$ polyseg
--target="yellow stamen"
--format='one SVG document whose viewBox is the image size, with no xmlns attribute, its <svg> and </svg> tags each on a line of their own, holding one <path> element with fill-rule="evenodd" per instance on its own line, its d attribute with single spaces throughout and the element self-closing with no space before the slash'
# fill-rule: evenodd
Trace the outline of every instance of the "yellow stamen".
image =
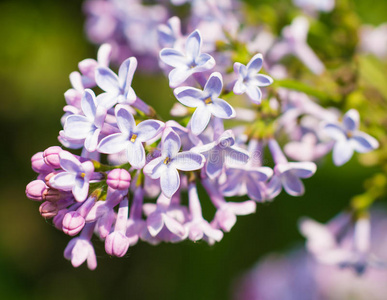
<svg viewBox="0 0 387 300">
<path fill-rule="evenodd" d="M 212 97 L 209 97 L 203 101 L 207 104 L 212 104 L 213 102 L 211 98 Z"/>
<path fill-rule="evenodd" d="M 170 162 L 170 158 L 168 157 L 166 157 L 163 163 L 166 165 Z"/>
<path fill-rule="evenodd" d="M 81 173 L 80 175 L 83 179 L 85 177 L 85 173 Z"/>
<path fill-rule="evenodd" d="M 131 138 L 130 139 L 130 140 L 132 143 L 135 142 L 135 141 L 137 137 L 137 135 L 136 134 L 132 134 Z"/>
</svg>

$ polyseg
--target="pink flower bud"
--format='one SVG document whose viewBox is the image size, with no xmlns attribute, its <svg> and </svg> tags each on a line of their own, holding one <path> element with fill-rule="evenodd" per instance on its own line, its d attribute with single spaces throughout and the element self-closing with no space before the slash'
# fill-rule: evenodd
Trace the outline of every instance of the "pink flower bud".
<svg viewBox="0 0 387 300">
<path fill-rule="evenodd" d="M 126 237 L 125 233 L 118 231 L 114 231 L 106 237 L 105 244 L 105 251 L 110 255 L 114 256 L 121 257 L 125 255 L 129 247 L 129 241 L 128 237 Z"/>
<path fill-rule="evenodd" d="M 51 218 L 57 215 L 58 211 L 58 208 L 56 204 L 48 201 L 46 201 L 42 203 L 39 208 L 39 211 L 42 216 L 43 217 L 49 219 L 47 218 Z"/>
<path fill-rule="evenodd" d="M 60 200 L 64 200 L 70 198 L 71 198 L 72 194 L 71 192 L 67 192 L 58 190 L 53 188 L 48 188 L 43 192 L 43 196 L 42 194 L 44 200 L 53 202 L 57 202 Z"/>
<path fill-rule="evenodd" d="M 63 233 L 73 236 L 77 234 L 81 231 L 85 224 L 85 220 L 83 216 L 79 213 L 76 211 L 67 212 L 63 219 L 62 226 Z"/>
<path fill-rule="evenodd" d="M 53 168 L 60 168 L 60 163 L 59 154 L 62 150 L 63 151 L 61 147 L 57 146 L 47 148 L 43 153 L 43 156 L 45 163 Z"/>
<path fill-rule="evenodd" d="M 131 180 L 131 176 L 130 176 L 129 172 L 123 169 L 115 169 L 110 172 L 109 173 L 107 179 L 107 183 L 111 188 L 120 190 L 124 190 L 129 188 Z"/>
<path fill-rule="evenodd" d="M 43 152 L 39 152 L 32 156 L 31 161 L 32 168 L 35 172 L 40 173 L 48 173 L 52 171 L 53 170 L 52 167 L 46 164 L 43 157 Z"/>
<path fill-rule="evenodd" d="M 31 182 L 26 186 L 26 195 L 29 199 L 39 201 L 43 200 L 43 195 L 44 193 L 47 189 L 47 187 L 44 181 L 40 180 L 35 180 Z"/>
</svg>

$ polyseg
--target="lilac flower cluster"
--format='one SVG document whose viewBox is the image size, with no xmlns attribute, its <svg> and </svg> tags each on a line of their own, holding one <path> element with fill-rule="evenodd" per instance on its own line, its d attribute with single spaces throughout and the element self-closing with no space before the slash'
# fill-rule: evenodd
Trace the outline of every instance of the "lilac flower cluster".
<svg viewBox="0 0 387 300">
<path fill-rule="evenodd" d="M 39 210 L 44 219 L 52 218 L 55 227 L 73 237 L 65 251 L 65 256 L 76 268 L 86 260 L 90 269 L 96 268 L 97 263 L 92 241 L 93 233 L 104 241 L 106 254 L 121 257 L 140 240 L 151 243 L 205 240 L 209 245 L 219 241 L 234 226 L 237 216 L 255 213 L 257 202 L 271 201 L 283 191 L 292 196 L 302 196 L 306 190 L 301 179 L 312 177 L 316 170 L 316 161 L 333 149 L 333 160 L 336 165 L 342 165 L 350 159 L 354 151 L 363 153 L 378 148 L 378 141 L 359 130 L 359 115 L 356 110 L 347 111 L 341 123 L 337 111 L 324 108 L 306 95 L 283 88 L 270 89 L 275 77 L 286 76 L 286 68 L 281 62 L 282 57 L 289 54 L 298 57 L 313 73 L 320 74 L 325 68 L 306 42 L 308 20 L 300 17 L 284 29 L 282 37 L 272 42 L 268 48 L 259 51 L 255 37 L 250 34 L 248 28 L 238 29 L 238 15 L 233 14 L 234 1 L 173 1 L 174 6 L 189 2 L 192 12 L 185 36 L 178 17 L 167 18 L 165 7 L 157 5 L 144 6 L 137 0 L 122 1 L 89 1 L 85 7 L 90 16 L 87 27 L 90 36 L 97 42 L 110 42 L 100 47 L 97 60 L 89 59 L 79 62 L 79 70 L 70 74 L 71 88 L 65 94 L 66 103 L 59 140 L 65 148 L 80 149 L 79 157 L 56 145 L 32 156 L 32 167 L 39 177 L 27 185 L 26 194 L 30 199 L 42 202 Z M 177 102 L 171 111 L 172 116 L 185 118 L 179 121 L 161 119 L 152 107 L 140 98 L 141 91 L 135 91 L 131 86 L 138 64 L 137 56 L 140 61 L 140 68 L 160 68 L 168 75 L 169 83 Z M 232 43 L 242 43 L 252 53 L 246 61 L 233 61 Z M 216 210 L 211 221 L 203 218 L 200 197 L 209 198 Z M 124 58 L 116 74 L 109 66 L 111 57 Z M 285 134 L 288 142 L 283 151 L 278 141 Z M 244 196 L 245 200 L 237 202 L 225 200 L 234 196 Z M 220 42 L 232 45 L 222 50 L 217 46 Z M 199 195 L 198 186 L 203 187 L 207 195 Z M 227 102 L 235 95 L 239 102 Z M 271 157 L 263 157 L 267 147 Z M 183 199 L 188 192 L 188 206 Z M 96 96 L 94 89 L 104 91 Z M 285 154 L 295 161 L 289 162 Z M 262 67 L 269 73 L 262 74 Z M 264 61 L 263 54 L 269 59 Z"/>
</svg>

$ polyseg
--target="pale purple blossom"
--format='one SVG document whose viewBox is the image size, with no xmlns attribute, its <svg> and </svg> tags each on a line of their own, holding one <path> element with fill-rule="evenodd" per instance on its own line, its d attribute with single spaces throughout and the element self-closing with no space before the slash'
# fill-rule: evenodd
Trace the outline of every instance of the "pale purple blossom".
<svg viewBox="0 0 387 300">
<path fill-rule="evenodd" d="M 335 0 L 293 0 L 293 3 L 297 6 L 303 9 L 308 12 L 320 11 L 325 12 L 329 12 L 333 10 L 335 6 Z"/>
<path fill-rule="evenodd" d="M 221 74 L 217 72 L 213 72 L 210 76 L 205 85 L 203 90 L 190 87 L 180 87 L 175 89 L 174 93 L 178 101 L 186 106 L 196 108 L 196 109 L 192 116 L 190 123 L 192 132 L 196 135 L 202 133 L 207 126 L 212 116 L 223 119 L 227 119 L 234 118 L 236 114 L 232 106 L 224 100 L 219 98 L 223 87 L 223 82 Z"/>
<path fill-rule="evenodd" d="M 160 51 L 160 59 L 167 65 L 173 67 L 169 74 L 169 81 L 170 87 L 176 87 L 185 81 L 190 76 L 195 73 L 207 71 L 211 69 L 215 66 L 215 61 L 211 55 L 201 52 L 202 39 L 200 33 L 196 30 L 189 35 L 185 44 L 185 54 L 178 50 L 171 48 L 165 48 Z"/>
<path fill-rule="evenodd" d="M 98 140 L 100 136 L 107 112 L 106 108 L 102 106 L 97 105 L 94 92 L 90 89 L 86 89 L 83 95 L 81 103 L 82 111 L 84 115 L 71 115 L 67 117 L 64 127 L 64 134 L 66 138 L 72 139 L 80 141 L 84 141 L 84 145 L 87 151 L 92 152 L 96 150 L 98 144 Z"/>
<path fill-rule="evenodd" d="M 258 74 L 262 67 L 263 61 L 262 54 L 255 54 L 246 66 L 238 62 L 234 63 L 234 72 L 237 74 L 238 78 L 233 88 L 233 92 L 238 95 L 246 93 L 251 100 L 256 104 L 261 104 L 262 94 L 260 87 L 264 87 L 269 85 L 273 83 L 272 78 L 266 75 Z"/>
<path fill-rule="evenodd" d="M 132 104 L 136 99 L 136 95 L 131 85 L 134 73 L 137 67 L 137 59 L 134 57 L 130 57 L 124 61 L 121 65 L 119 69 L 118 76 L 111 70 L 106 67 L 98 67 L 96 70 L 96 83 L 105 93 L 99 95 L 97 100 L 99 104 L 107 108 L 111 108 L 117 103 L 121 103 Z"/>
<path fill-rule="evenodd" d="M 67 190 L 71 190 L 76 200 L 80 202 L 84 201 L 87 197 L 89 189 L 89 183 L 92 178 L 94 171 L 94 167 L 92 161 L 86 161 L 81 163 L 76 157 L 69 152 L 65 151 L 61 151 L 59 155 L 60 159 L 60 164 L 64 172 L 61 172 L 53 176 L 49 181 L 49 185 L 55 188 L 67 191 Z"/>
<path fill-rule="evenodd" d="M 359 130 L 360 117 L 358 111 L 354 109 L 350 109 L 343 117 L 341 124 L 333 123 L 329 123 L 325 125 L 323 129 L 325 133 L 335 141 L 333 148 L 333 161 L 336 166 L 341 166 L 350 160 L 354 151 L 361 153 L 369 152 L 379 147 L 379 144 L 377 140 L 371 136 Z"/>
<path fill-rule="evenodd" d="M 130 112 L 125 106 L 117 105 L 115 109 L 115 113 L 117 120 L 117 125 L 121 132 L 110 135 L 101 140 L 98 146 L 98 150 L 99 152 L 108 154 L 117 153 L 125 150 L 128 162 L 135 168 L 140 169 L 145 165 L 146 159 L 145 150 L 143 144 L 144 143 L 156 137 L 161 132 L 165 125 L 161 121 L 153 120 L 147 120 L 143 121 L 137 125 L 132 114 Z"/>
<path fill-rule="evenodd" d="M 185 171 L 191 171 L 200 169 L 204 164 L 204 159 L 203 155 L 189 151 L 179 152 L 181 145 L 181 141 L 179 137 L 171 128 L 167 128 L 163 134 L 161 142 L 161 156 L 150 161 L 144 168 L 144 172 L 153 179 L 157 179 L 160 178 L 160 183 L 161 189 L 164 195 L 169 198 L 177 191 L 180 185 L 180 178 L 178 170 Z"/>
</svg>

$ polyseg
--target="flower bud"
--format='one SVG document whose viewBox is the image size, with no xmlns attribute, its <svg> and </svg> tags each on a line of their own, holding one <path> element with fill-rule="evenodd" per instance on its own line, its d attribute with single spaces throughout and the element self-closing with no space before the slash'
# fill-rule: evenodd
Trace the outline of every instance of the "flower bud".
<svg viewBox="0 0 387 300">
<path fill-rule="evenodd" d="M 114 231 L 106 237 L 105 244 L 105 251 L 110 255 L 114 256 L 121 257 L 125 255 L 129 247 L 129 240 L 123 232 L 118 231 Z"/>
<path fill-rule="evenodd" d="M 32 168 L 35 172 L 40 173 L 48 173 L 52 171 L 52 167 L 46 164 L 43 157 L 43 152 L 39 152 L 32 156 L 31 161 Z"/>
<path fill-rule="evenodd" d="M 85 220 L 83 216 L 79 213 L 76 211 L 67 212 L 63 219 L 62 226 L 63 233 L 73 236 L 77 234 L 81 231 L 85 224 Z"/>
<path fill-rule="evenodd" d="M 129 188 L 131 180 L 131 176 L 130 176 L 129 172 L 123 169 L 115 169 L 111 171 L 110 171 L 107 178 L 107 183 L 111 188 L 120 190 L 124 190 Z"/>
<path fill-rule="evenodd" d="M 26 186 L 26 195 L 29 199 L 39 201 L 43 200 L 44 196 L 42 195 L 46 192 L 47 188 L 47 187 L 44 181 L 40 180 L 35 180 L 31 182 Z"/>
<path fill-rule="evenodd" d="M 57 146 L 47 148 L 43 153 L 43 156 L 45 163 L 53 168 L 60 168 L 60 161 L 59 154 L 62 150 L 63 151 L 61 147 Z"/>
<path fill-rule="evenodd" d="M 56 204 L 48 201 L 46 201 L 42 203 L 39 208 L 39 211 L 42 216 L 43 217 L 49 219 L 47 218 L 51 218 L 57 215 L 58 211 L 58 208 Z"/>
</svg>

